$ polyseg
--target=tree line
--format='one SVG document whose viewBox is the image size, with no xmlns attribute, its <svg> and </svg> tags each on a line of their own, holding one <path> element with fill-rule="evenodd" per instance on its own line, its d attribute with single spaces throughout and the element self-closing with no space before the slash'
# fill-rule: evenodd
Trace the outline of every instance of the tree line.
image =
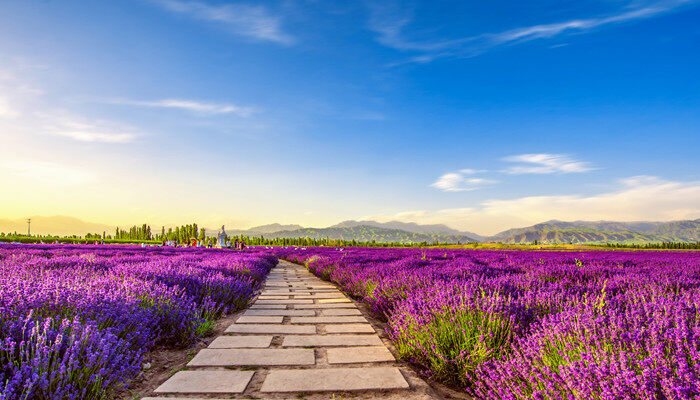
<svg viewBox="0 0 700 400">
<path fill-rule="evenodd" d="M 426 242 L 414 243 L 388 242 L 378 242 L 374 240 L 368 241 L 358 241 L 354 239 L 350 240 L 343 239 L 321 238 L 317 239 L 308 237 L 290 238 L 266 238 L 263 236 L 252 236 L 236 235 L 231 237 L 227 236 L 227 240 L 233 242 L 237 240 L 242 241 L 248 245 L 259 246 L 282 246 L 327 247 L 421 247 L 443 245 L 448 243 L 441 243 L 437 242 L 431 243 Z"/>
<path fill-rule="evenodd" d="M 619 248 L 642 249 L 681 249 L 683 250 L 700 249 L 700 242 L 659 242 L 655 243 L 635 244 L 607 243 L 600 245 L 594 245 L 597 246 L 609 248 Z"/>
</svg>

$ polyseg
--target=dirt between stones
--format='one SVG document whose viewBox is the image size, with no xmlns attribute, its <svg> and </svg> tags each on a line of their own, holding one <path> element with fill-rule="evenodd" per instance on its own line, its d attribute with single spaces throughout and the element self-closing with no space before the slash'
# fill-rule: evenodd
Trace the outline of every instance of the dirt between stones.
<svg viewBox="0 0 700 400">
<path fill-rule="evenodd" d="M 185 349 L 158 349 L 146 354 L 143 363 L 150 363 L 150 368 L 144 370 L 133 380 L 129 384 L 128 389 L 122 389 L 114 393 L 109 400 L 133 400 L 149 396 L 153 390 L 162 384 L 176 372 L 180 370 L 185 369 L 186 365 L 197 352 L 202 349 L 207 347 L 215 338 L 224 334 L 225 329 L 235 321 L 245 310 L 230 314 L 217 320 L 212 334 L 197 341 L 192 347 Z M 202 398 L 207 396 L 197 396 Z"/>
</svg>

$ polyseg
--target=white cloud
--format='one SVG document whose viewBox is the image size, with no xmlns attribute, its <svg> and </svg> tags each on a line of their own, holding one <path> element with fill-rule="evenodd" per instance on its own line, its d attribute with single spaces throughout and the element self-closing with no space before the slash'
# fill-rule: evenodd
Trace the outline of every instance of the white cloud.
<svg viewBox="0 0 700 400">
<path fill-rule="evenodd" d="M 117 99 L 115 100 L 105 100 L 102 102 L 113 104 L 119 104 L 148 107 L 180 109 L 195 112 L 210 114 L 227 114 L 232 113 L 244 117 L 249 116 L 256 111 L 253 107 L 238 106 L 233 104 L 222 104 L 202 102 L 190 100 L 174 99 L 168 99 L 152 101 L 143 101 L 133 100 Z"/>
<path fill-rule="evenodd" d="M 472 175 L 481 171 L 470 169 L 463 169 L 458 171 L 445 174 L 439 177 L 435 182 L 429 185 L 440 190 L 449 192 L 470 191 L 478 189 L 483 186 L 489 184 L 496 183 L 496 181 L 482 178 L 470 177 L 467 175 Z"/>
<path fill-rule="evenodd" d="M 34 86 L 33 80 L 28 78 L 26 72 L 37 68 L 26 62 L 19 62 L 3 69 L 0 64 L 0 133 L 8 136 L 25 137 L 37 135 L 50 135 L 64 137 L 83 142 L 124 143 L 132 142 L 140 135 L 134 128 L 120 123 L 86 118 L 69 110 L 57 107 L 50 103 L 53 99 L 42 90 Z"/>
<path fill-rule="evenodd" d="M 48 114 L 38 114 L 45 126 L 41 129 L 45 134 L 64 137 L 77 141 L 84 142 L 95 142 L 121 144 L 133 142 L 138 136 L 131 127 L 118 126 L 112 122 L 96 120 L 97 121 L 85 121 L 82 117 L 57 115 L 55 112 Z"/>
<path fill-rule="evenodd" d="M 468 208 L 433 210 L 420 210 L 386 216 L 373 216 L 380 220 L 390 220 L 395 219 L 407 222 L 428 223 L 443 223 L 462 229 L 473 230 L 479 233 L 491 234 L 517 226 L 525 226 L 553 219 L 572 221 L 576 220 L 651 221 L 655 220 L 662 221 L 700 218 L 700 181 L 683 182 L 663 180 L 655 177 L 637 176 L 621 180 L 618 190 L 586 196 L 573 194 L 546 196 L 530 196 L 507 200 L 491 200 L 483 202 L 476 207 Z"/>
<path fill-rule="evenodd" d="M 136 136 L 130 133 L 114 133 L 100 132 L 89 130 L 55 130 L 57 131 L 47 132 L 52 135 L 66 137 L 77 141 L 86 142 L 120 143 L 125 143 L 132 142 Z"/>
<path fill-rule="evenodd" d="M 33 160 L 7 160 L 0 163 L 0 168 L 8 174 L 24 179 L 29 179 L 38 181 L 47 186 L 78 186 L 95 182 L 98 177 L 91 171 L 66 165 L 49 162 Z"/>
<path fill-rule="evenodd" d="M 13 108 L 10 104 L 10 102 L 8 99 L 4 97 L 0 97 L 0 118 L 5 118 L 9 119 L 11 118 L 15 118 L 19 116 L 19 112 Z"/>
<path fill-rule="evenodd" d="M 232 4 L 214 5 L 199 1 L 163 0 L 152 0 L 152 2 L 159 5 L 168 11 L 189 16 L 193 18 L 222 24 L 236 34 L 263 41 L 268 41 L 288 45 L 294 43 L 294 37 L 282 31 L 280 17 L 272 15 L 264 6 L 260 5 Z"/>
<path fill-rule="evenodd" d="M 579 19 L 550 24 L 546 24 L 524 27 L 489 35 L 489 38 L 496 44 L 500 44 L 518 41 L 525 41 L 543 38 L 550 38 L 564 33 L 567 31 L 584 31 L 605 25 L 649 18 L 671 10 L 690 1 L 661 1 L 654 5 L 620 13 L 612 16 L 586 19 Z"/>
<path fill-rule="evenodd" d="M 472 57 L 492 48 L 539 39 L 552 38 L 569 33 L 584 33 L 599 27 L 647 19 L 675 11 L 684 6 L 698 3 L 698 0 L 659 0 L 645 3 L 631 2 L 616 13 L 590 18 L 574 19 L 555 23 L 526 26 L 495 33 L 487 33 L 452 39 L 428 39 L 420 41 L 405 38 L 404 31 L 413 20 L 413 12 L 402 11 L 395 7 L 372 5 L 370 9 L 370 29 L 377 33 L 377 41 L 383 45 L 403 51 L 413 51 L 421 53 L 394 65 L 405 63 L 427 63 L 439 58 L 448 57 Z"/>
<path fill-rule="evenodd" d="M 590 163 L 573 160 L 568 155 L 540 153 L 538 154 L 525 154 L 512 156 L 504 158 L 504 161 L 526 164 L 513 166 L 504 171 L 510 174 L 542 174 L 565 173 L 580 173 L 594 170 Z"/>
</svg>

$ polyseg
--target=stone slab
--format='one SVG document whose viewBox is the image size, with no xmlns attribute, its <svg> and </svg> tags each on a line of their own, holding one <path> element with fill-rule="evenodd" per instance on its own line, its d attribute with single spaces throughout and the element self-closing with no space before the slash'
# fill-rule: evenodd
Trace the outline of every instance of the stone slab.
<svg viewBox="0 0 700 400">
<path fill-rule="evenodd" d="M 362 314 L 359 309 L 354 308 L 356 309 L 330 309 L 322 310 L 321 312 L 321 316 L 353 316 L 362 315 Z"/>
<path fill-rule="evenodd" d="M 232 336 L 224 335 L 216 338 L 209 344 L 208 348 L 266 348 L 270 346 L 273 336 Z"/>
<path fill-rule="evenodd" d="M 336 325 L 326 325 L 324 330 L 328 333 L 375 333 L 375 331 L 370 324 L 338 324 Z"/>
<path fill-rule="evenodd" d="M 283 300 L 291 298 L 288 296 L 269 296 L 261 295 L 257 297 L 259 298 L 257 299 L 264 300 Z"/>
<path fill-rule="evenodd" d="M 140 399 L 143 400 L 226 400 L 228 399 L 212 398 L 204 398 L 182 397 L 144 397 Z"/>
<path fill-rule="evenodd" d="M 315 364 L 315 355 L 313 349 L 276 349 L 202 349 L 186 366 L 237 366 L 256 365 L 265 366 L 288 365 L 311 365 Z"/>
<path fill-rule="evenodd" d="M 410 387 L 397 367 L 381 367 L 379 368 L 342 368 L 297 370 L 299 369 L 281 370 L 270 370 L 262 385 L 261 392 L 309 392 L 332 391 L 344 391 L 390 389 L 406 389 Z"/>
<path fill-rule="evenodd" d="M 328 316 L 324 317 L 291 317 L 291 324 L 324 324 L 347 323 L 355 323 L 366 322 L 365 318 L 361 316 Z"/>
<path fill-rule="evenodd" d="M 178 372 L 155 390 L 154 393 L 242 393 L 246 388 L 254 373 L 253 371 L 211 371 L 182 371 Z"/>
<path fill-rule="evenodd" d="M 240 317 L 236 321 L 236 323 L 240 324 L 253 323 L 257 324 L 262 323 L 281 324 L 283 320 L 283 316 L 255 316 L 245 315 Z"/>
<path fill-rule="evenodd" d="M 345 297 L 342 293 L 338 292 L 334 293 L 321 293 L 310 295 L 304 295 L 296 296 L 296 298 L 301 299 L 328 299 L 345 298 Z"/>
<path fill-rule="evenodd" d="M 395 361 L 395 359 L 389 350 L 385 346 L 381 345 L 382 346 L 373 346 L 346 348 L 331 348 L 327 350 L 328 364 L 362 363 L 375 362 Z"/>
<path fill-rule="evenodd" d="M 298 304 L 294 305 L 294 309 L 356 309 L 355 305 L 351 303 L 326 303 L 324 304 Z"/>
<path fill-rule="evenodd" d="M 275 309 L 279 310 L 286 309 L 288 305 L 282 304 L 254 304 L 249 307 L 251 309 Z"/>
<path fill-rule="evenodd" d="M 315 311 L 311 310 L 257 310 L 246 310 L 243 316 L 315 316 Z"/>
<path fill-rule="evenodd" d="M 300 299 L 294 300 L 270 300 L 264 299 L 262 300 L 255 300 L 257 301 L 253 304 L 312 304 L 314 300 L 298 300 Z"/>
<path fill-rule="evenodd" d="M 343 346 L 383 346 L 381 339 L 376 335 L 288 335 L 290 336 L 285 336 L 282 345 L 284 347 L 297 347 L 316 346 L 320 347 Z"/>
<path fill-rule="evenodd" d="M 322 304 L 333 303 L 351 303 L 351 300 L 346 298 L 334 298 L 332 299 L 320 299 L 319 298 L 318 303 Z"/>
<path fill-rule="evenodd" d="M 317 334 L 316 327 L 312 325 L 291 325 L 269 324 L 264 325 L 246 324 L 233 324 L 225 330 L 226 333 L 255 334 Z"/>
</svg>

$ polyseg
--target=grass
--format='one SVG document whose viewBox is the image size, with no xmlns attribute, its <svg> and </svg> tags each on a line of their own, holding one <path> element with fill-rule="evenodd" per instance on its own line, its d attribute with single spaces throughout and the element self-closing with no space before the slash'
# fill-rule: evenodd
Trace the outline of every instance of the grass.
<svg viewBox="0 0 700 400">
<path fill-rule="evenodd" d="M 513 334 L 511 322 L 498 315 L 475 309 L 452 310 L 444 311 L 435 315 L 429 323 L 421 326 L 410 324 L 397 334 L 396 347 L 400 357 L 419 364 L 432 371 L 434 378 L 461 386 L 467 386 L 472 380 L 476 369 L 480 364 L 509 350 Z"/>
<path fill-rule="evenodd" d="M 206 320 L 196 327 L 195 332 L 196 337 L 204 337 L 209 336 L 215 332 L 216 324 L 215 320 L 206 319 Z"/>
</svg>

